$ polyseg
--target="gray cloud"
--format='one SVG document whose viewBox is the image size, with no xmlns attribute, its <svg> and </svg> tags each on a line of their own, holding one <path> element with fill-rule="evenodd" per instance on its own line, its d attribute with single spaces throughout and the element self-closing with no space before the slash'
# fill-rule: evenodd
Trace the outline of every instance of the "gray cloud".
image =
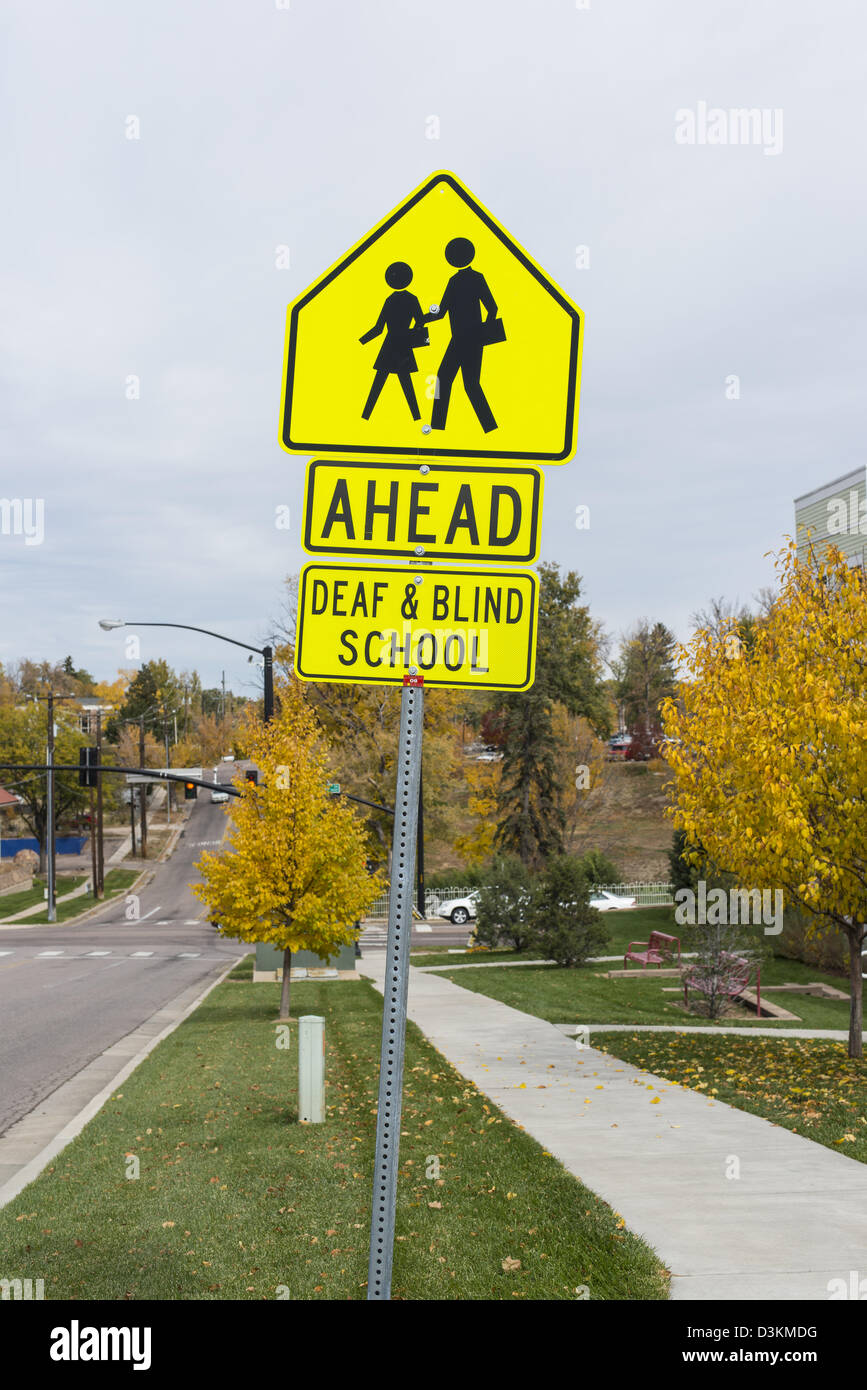
<svg viewBox="0 0 867 1390">
<path fill-rule="evenodd" d="M 197 1 L 33 6 L 20 0 L 7 6 L 4 189 L 2 361 L 4 496 L 45 498 L 46 540 L 37 548 L 0 535 L 5 594 L 0 660 L 67 654 L 104 677 L 123 664 L 120 641 L 94 625 L 103 614 L 190 622 L 260 642 L 280 605 L 283 576 L 299 566 L 303 463 L 279 449 L 277 431 L 285 305 L 435 167 L 453 168 L 588 314 L 578 451 L 574 462 L 548 470 L 543 555 L 582 571 L 593 610 L 615 633 L 646 612 L 686 634 L 689 614 L 719 591 L 748 597 L 772 575 L 765 554 L 793 527 L 791 498 L 861 462 L 864 41 L 866 21 L 855 3 L 760 0 L 737 14 L 724 2 L 593 0 L 589 11 L 560 3 L 328 3 L 293 0 L 290 7 Z M 768 158 L 759 147 L 678 146 L 674 113 L 698 104 L 784 110 L 783 152 Z M 244 658 L 204 639 L 191 645 L 167 632 L 155 646 L 177 665 L 197 666 L 207 683 L 250 678 Z M 292 531 L 274 528 L 276 505 L 292 507 Z M 574 529 L 576 504 L 591 505 L 591 530 Z M 275 247 L 290 246 L 290 269 L 275 269 Z M 575 246 L 590 247 L 590 268 L 576 269 Z M 141 139 L 125 139 L 127 116 L 141 120 Z M 440 140 L 424 138 L 428 116 L 440 118 Z M 725 399 L 729 375 L 740 377 L 740 399 Z M 140 399 L 124 396 L 129 375 L 140 378 Z"/>
</svg>

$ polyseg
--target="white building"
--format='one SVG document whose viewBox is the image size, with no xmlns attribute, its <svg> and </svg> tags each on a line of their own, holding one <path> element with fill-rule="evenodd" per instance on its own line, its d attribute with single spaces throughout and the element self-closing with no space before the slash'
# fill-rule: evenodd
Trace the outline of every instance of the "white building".
<svg viewBox="0 0 867 1390">
<path fill-rule="evenodd" d="M 865 565 L 867 558 L 867 467 L 863 466 L 798 498 L 794 502 L 798 558 L 803 559 L 810 543 L 819 554 L 829 545 L 833 544 L 849 558 L 849 563 Z"/>
</svg>

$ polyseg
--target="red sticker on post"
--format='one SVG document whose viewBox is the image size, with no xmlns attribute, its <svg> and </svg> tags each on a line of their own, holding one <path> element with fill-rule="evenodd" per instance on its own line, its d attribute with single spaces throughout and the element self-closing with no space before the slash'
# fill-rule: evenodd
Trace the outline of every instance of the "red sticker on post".
<svg viewBox="0 0 867 1390">
<path fill-rule="evenodd" d="M 408 674 L 403 677 L 403 686 L 420 687 L 424 685 L 424 677 L 420 674 Z"/>
</svg>

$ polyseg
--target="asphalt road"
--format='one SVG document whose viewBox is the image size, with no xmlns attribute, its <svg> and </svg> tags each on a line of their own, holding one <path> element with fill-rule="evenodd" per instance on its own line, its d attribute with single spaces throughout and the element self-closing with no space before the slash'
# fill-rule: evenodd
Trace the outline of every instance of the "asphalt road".
<svg viewBox="0 0 867 1390">
<path fill-rule="evenodd" d="M 4 1063 L 0 1072 L 0 1136 L 63 1083 L 184 990 L 209 976 L 250 949 L 235 941 L 221 939 L 203 916 L 204 908 L 189 890 L 198 877 L 194 864 L 205 848 L 217 848 L 226 826 L 225 804 L 213 803 L 202 788 L 172 858 L 154 866 L 154 877 L 140 892 L 137 921 L 126 919 L 124 898 L 116 899 L 84 924 L 8 927 L 0 930 L 0 1014 Z M 222 774 L 227 781 L 233 768 Z"/>
</svg>

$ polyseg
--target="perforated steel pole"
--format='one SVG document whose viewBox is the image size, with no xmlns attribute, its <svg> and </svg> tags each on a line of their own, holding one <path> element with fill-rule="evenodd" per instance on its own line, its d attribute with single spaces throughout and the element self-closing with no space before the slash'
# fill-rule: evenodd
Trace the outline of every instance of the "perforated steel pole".
<svg viewBox="0 0 867 1390">
<path fill-rule="evenodd" d="M 423 678 L 413 672 L 405 678 L 402 692 L 385 980 L 380 1070 L 367 1300 L 390 1300 L 401 1115 L 408 983 L 423 725 Z"/>
</svg>

